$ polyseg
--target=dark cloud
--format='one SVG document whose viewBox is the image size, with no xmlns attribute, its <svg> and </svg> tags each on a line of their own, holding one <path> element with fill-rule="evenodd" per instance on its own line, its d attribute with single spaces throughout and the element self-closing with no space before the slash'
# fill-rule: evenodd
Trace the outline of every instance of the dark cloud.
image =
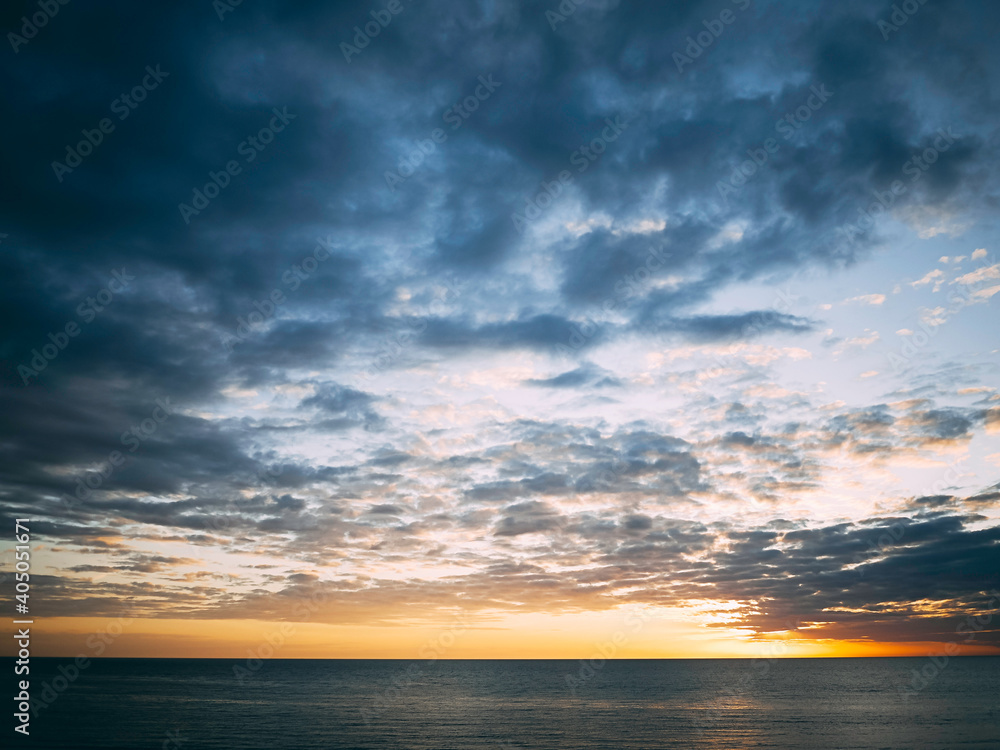
<svg viewBox="0 0 1000 750">
<path fill-rule="evenodd" d="M 620 380 L 607 371 L 589 364 L 580 367 L 546 379 L 527 379 L 524 384 L 549 388 L 576 388 L 591 384 L 594 388 L 614 387 L 620 387 L 622 384 Z"/>
<path fill-rule="evenodd" d="M 314 395 L 302 400 L 300 406 L 308 408 L 316 408 L 329 417 L 319 421 L 318 426 L 323 429 L 342 429 L 359 426 L 369 429 L 377 429 L 384 422 L 372 407 L 375 399 L 369 394 L 335 384 L 325 383 L 318 387 Z"/>
<path fill-rule="evenodd" d="M 696 316 L 685 318 L 672 318 L 647 321 L 642 324 L 642 329 L 651 332 L 673 334 L 698 342 L 727 341 L 756 337 L 762 334 L 780 332 L 801 333 L 813 330 L 815 325 L 810 321 L 791 315 L 767 311 L 760 311 L 735 315 Z"/>
</svg>

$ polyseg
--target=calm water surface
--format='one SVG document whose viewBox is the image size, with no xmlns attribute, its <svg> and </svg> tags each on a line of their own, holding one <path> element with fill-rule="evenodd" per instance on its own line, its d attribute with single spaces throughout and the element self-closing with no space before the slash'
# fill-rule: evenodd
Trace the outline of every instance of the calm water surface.
<svg viewBox="0 0 1000 750">
<path fill-rule="evenodd" d="M 917 659 L 612 661 L 591 672 L 574 661 L 335 661 L 269 660 L 241 684 L 234 675 L 235 660 L 96 660 L 32 721 L 30 740 L 12 733 L 7 719 L 5 748 L 180 748 L 184 750 L 245 748 L 459 750 L 513 749 L 610 750 L 661 748 L 1000 748 L 1000 657 L 951 659 L 927 684 L 914 670 L 933 672 L 928 658 Z M 32 659 L 32 694 L 41 697 L 45 681 L 52 685 L 66 659 Z M 4 673 L 12 674 L 12 660 L 4 660 Z"/>
</svg>

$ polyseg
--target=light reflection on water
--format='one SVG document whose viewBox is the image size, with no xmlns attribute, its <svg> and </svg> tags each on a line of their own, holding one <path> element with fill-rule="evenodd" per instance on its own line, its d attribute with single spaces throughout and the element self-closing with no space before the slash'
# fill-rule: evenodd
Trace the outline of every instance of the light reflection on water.
<svg viewBox="0 0 1000 750">
<path fill-rule="evenodd" d="M 412 661 L 269 661 L 243 686 L 236 681 L 231 660 L 98 660 L 32 723 L 32 736 L 18 746 L 80 749 L 161 747 L 168 731 L 181 733 L 183 750 L 226 748 L 292 748 L 329 750 L 399 748 L 418 750 L 525 748 L 572 750 L 678 748 L 999 748 L 997 697 L 1000 693 L 1000 657 L 954 658 L 928 686 L 910 697 L 904 692 L 924 659 L 776 660 L 765 675 L 753 670 L 750 660 L 609 661 L 572 694 L 565 677 L 578 671 L 577 661 L 492 661 L 422 662 L 416 679 L 400 680 Z M 33 691 L 54 677 L 62 659 L 32 661 Z"/>
</svg>

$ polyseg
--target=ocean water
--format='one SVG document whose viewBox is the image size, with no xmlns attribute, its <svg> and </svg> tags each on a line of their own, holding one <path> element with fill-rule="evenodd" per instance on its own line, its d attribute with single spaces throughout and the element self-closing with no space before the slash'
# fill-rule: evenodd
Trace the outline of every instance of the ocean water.
<svg viewBox="0 0 1000 750">
<path fill-rule="evenodd" d="M 1000 748 L 1000 657 L 967 657 L 936 666 L 927 658 L 798 660 L 619 660 L 584 668 L 579 661 L 411 661 L 268 660 L 238 678 L 233 666 L 247 667 L 243 660 L 96 659 L 72 681 L 58 678 L 71 659 L 32 659 L 32 697 L 53 700 L 32 719 L 29 739 L 12 732 L 8 717 L 3 747 L 60 748 L 302 749 L 509 750 L 519 748 L 572 750 L 798 748 Z M 14 662 L 5 658 L 2 669 L 10 676 Z"/>
</svg>

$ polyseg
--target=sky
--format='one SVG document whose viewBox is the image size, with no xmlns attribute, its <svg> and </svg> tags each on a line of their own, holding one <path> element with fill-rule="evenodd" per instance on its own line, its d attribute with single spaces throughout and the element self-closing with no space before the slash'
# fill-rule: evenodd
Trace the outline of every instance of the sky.
<svg viewBox="0 0 1000 750">
<path fill-rule="evenodd" d="M 6 103 L 0 210 L 0 440 L 3 589 L 13 597 L 14 519 L 28 519 L 36 655 L 246 657 L 269 643 L 275 657 L 388 658 L 584 658 L 612 644 L 617 657 L 847 656 L 1000 653 L 1000 468 L 998 166 L 1000 155 L 1000 5 L 982 0 L 799 3 L 762 0 L 675 2 L 459 0 L 356 3 L 200 2 L 67 4 L 29 24 L 37 5 L 10 3 L 0 12 L 9 47 L 0 54 Z"/>
</svg>

